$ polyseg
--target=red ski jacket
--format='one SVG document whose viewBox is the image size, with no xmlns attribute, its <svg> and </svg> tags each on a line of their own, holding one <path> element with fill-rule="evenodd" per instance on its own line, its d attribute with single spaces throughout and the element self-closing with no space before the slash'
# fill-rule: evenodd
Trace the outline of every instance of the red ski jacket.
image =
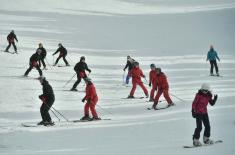
<svg viewBox="0 0 235 155">
<path fill-rule="evenodd" d="M 211 102 L 212 100 L 212 94 L 208 92 L 209 93 L 203 93 L 200 89 L 199 91 L 196 95 L 192 104 L 192 111 L 196 113 L 197 114 L 206 114 L 207 112 L 207 106 L 209 102 L 212 106 Z"/>
<path fill-rule="evenodd" d="M 133 67 L 135 68 L 131 69 L 130 74 L 132 76 L 132 80 L 137 82 L 138 80 L 140 82 L 141 81 L 141 77 L 145 77 L 142 71 L 139 67 Z"/>
<path fill-rule="evenodd" d="M 86 93 L 85 100 L 88 100 L 86 101 L 90 100 L 91 102 L 97 100 L 97 96 L 98 98 L 95 87 L 93 83 L 88 83 L 86 86 Z"/>
<path fill-rule="evenodd" d="M 160 74 L 156 74 L 156 84 L 158 89 L 160 90 L 164 90 L 169 89 L 169 87 L 166 75 L 165 74 L 161 72 Z"/>
<path fill-rule="evenodd" d="M 156 80 L 156 71 L 155 70 L 151 70 L 149 73 L 149 83 L 155 84 Z"/>
</svg>

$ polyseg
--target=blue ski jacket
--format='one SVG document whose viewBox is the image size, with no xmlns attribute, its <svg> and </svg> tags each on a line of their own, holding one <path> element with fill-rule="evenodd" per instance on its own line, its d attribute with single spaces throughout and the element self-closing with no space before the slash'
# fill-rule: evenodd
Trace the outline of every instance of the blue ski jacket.
<svg viewBox="0 0 235 155">
<path fill-rule="evenodd" d="M 209 60 L 209 61 L 218 59 L 220 62 L 220 59 L 217 54 L 217 53 L 214 49 L 210 49 L 210 51 L 208 51 L 207 56 L 207 60 Z"/>
</svg>

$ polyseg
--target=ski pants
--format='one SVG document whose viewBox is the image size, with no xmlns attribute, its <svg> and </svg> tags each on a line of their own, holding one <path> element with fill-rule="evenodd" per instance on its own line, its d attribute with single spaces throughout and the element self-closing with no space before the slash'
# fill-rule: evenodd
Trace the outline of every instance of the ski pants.
<svg viewBox="0 0 235 155">
<path fill-rule="evenodd" d="M 15 42 L 8 42 L 9 44 L 6 49 L 7 52 L 11 46 L 12 44 L 16 53 L 17 52 L 17 48 L 15 44 Z"/>
<path fill-rule="evenodd" d="M 44 69 L 46 66 L 44 59 L 46 58 L 42 58 L 41 60 L 40 58 L 39 65 L 40 67 L 41 65 L 42 62 Z"/>
<path fill-rule="evenodd" d="M 213 74 L 213 72 L 214 66 L 217 74 L 219 72 L 216 60 L 210 60 L 210 66 L 211 64 L 210 70 L 210 74 Z"/>
<path fill-rule="evenodd" d="M 208 115 L 207 113 L 205 114 L 196 114 L 196 128 L 194 132 L 193 138 L 195 139 L 199 139 L 200 137 L 200 133 L 202 129 L 202 123 L 203 123 L 205 128 L 204 132 L 204 136 L 206 137 L 210 137 L 210 124 Z"/>
<path fill-rule="evenodd" d="M 145 87 L 142 81 L 138 81 L 132 80 L 132 84 L 133 84 L 130 94 L 130 96 L 134 96 L 135 91 L 138 84 L 140 87 L 141 87 L 147 97 L 148 93 L 148 91 Z"/>
<path fill-rule="evenodd" d="M 170 103 L 171 105 L 172 101 L 169 95 L 168 90 L 169 89 L 163 89 L 159 88 L 155 97 L 154 102 L 157 103 L 158 103 L 159 99 L 163 92 L 163 95 L 166 100 L 169 105 Z"/>
<path fill-rule="evenodd" d="M 72 88 L 75 89 L 77 86 L 81 81 L 82 78 L 84 78 L 83 79 L 87 77 L 87 75 L 85 74 L 83 75 L 85 76 L 81 77 L 79 73 L 77 73 L 77 80 L 74 84 Z"/>
<path fill-rule="evenodd" d="M 90 110 L 92 115 L 94 118 L 98 118 L 98 117 L 95 107 L 98 101 L 98 97 L 97 96 L 92 100 L 91 99 L 90 103 L 87 102 L 84 107 L 84 114 L 85 116 L 89 116 L 89 110 Z"/>
<path fill-rule="evenodd" d="M 39 66 L 40 65 L 35 66 L 34 67 L 31 63 L 28 69 L 27 69 L 24 75 L 27 76 L 31 70 L 35 67 L 38 71 L 40 76 L 42 76 L 42 71 Z"/>
<path fill-rule="evenodd" d="M 59 56 L 56 60 L 55 64 L 57 64 L 60 59 L 63 58 L 63 60 L 67 66 L 68 64 L 68 63 L 65 57 L 67 56 L 65 55 L 59 55 Z"/>
<path fill-rule="evenodd" d="M 129 81 L 131 77 L 129 70 L 126 77 L 126 84 L 129 84 Z"/>
<path fill-rule="evenodd" d="M 50 116 L 49 111 L 52 106 L 54 101 L 53 102 L 45 103 L 42 104 L 40 110 L 41 116 L 43 121 L 46 122 L 44 121 L 50 122 L 51 121 L 51 117 Z"/>
<path fill-rule="evenodd" d="M 150 94 L 150 99 L 154 99 L 154 94 L 157 88 L 156 84 L 154 83 L 152 83 L 152 88 Z"/>
</svg>

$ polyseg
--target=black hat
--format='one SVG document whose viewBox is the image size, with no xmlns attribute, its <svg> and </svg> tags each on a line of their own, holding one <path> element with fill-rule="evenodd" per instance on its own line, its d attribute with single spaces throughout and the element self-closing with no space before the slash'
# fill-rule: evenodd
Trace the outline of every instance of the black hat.
<svg viewBox="0 0 235 155">
<path fill-rule="evenodd" d="M 150 67 L 151 68 L 156 68 L 156 65 L 155 64 L 151 64 Z"/>
<path fill-rule="evenodd" d="M 42 76 L 40 76 L 39 79 L 40 82 L 43 83 L 46 81 L 46 77 Z"/>
<path fill-rule="evenodd" d="M 80 61 L 85 60 L 85 57 L 83 56 L 81 56 Z"/>
</svg>

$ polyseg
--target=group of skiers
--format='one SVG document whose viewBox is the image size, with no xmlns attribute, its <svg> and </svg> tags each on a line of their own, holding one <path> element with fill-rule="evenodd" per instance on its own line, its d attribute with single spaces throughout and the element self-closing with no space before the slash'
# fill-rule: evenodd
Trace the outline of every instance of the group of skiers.
<svg viewBox="0 0 235 155">
<path fill-rule="evenodd" d="M 140 67 L 139 63 L 128 55 L 127 58 L 127 62 L 123 70 L 129 69 L 127 75 L 125 79 L 125 84 L 129 84 L 130 77 L 132 80 L 132 88 L 127 98 L 135 98 L 134 95 L 137 85 L 141 87 L 147 99 L 148 97 L 150 102 L 154 102 L 153 103 L 151 108 L 157 110 L 157 106 L 159 101 L 160 96 L 163 95 L 167 102 L 167 107 L 175 105 L 170 97 L 169 92 L 169 86 L 168 82 L 167 77 L 162 71 L 162 69 L 154 64 L 150 64 L 149 81 L 149 86 L 151 87 L 150 96 L 147 89 L 144 85 L 141 78 L 144 78 L 147 82 L 146 77 Z M 196 128 L 193 135 L 193 145 L 198 146 L 202 145 L 199 140 L 203 122 L 205 129 L 203 139 L 203 143 L 210 144 L 214 142 L 210 138 L 210 124 L 208 115 L 207 111 L 207 107 L 208 103 L 213 106 L 216 102 L 218 95 L 212 95 L 210 86 L 204 82 L 196 95 L 194 100 L 192 104 L 192 117 L 196 119 Z M 49 83 L 43 75 L 42 71 L 40 68 L 42 63 L 44 69 L 46 69 L 46 65 L 45 60 L 47 53 L 42 43 L 39 43 L 39 46 L 34 54 L 30 58 L 29 63 L 29 67 L 24 74 L 24 76 L 28 76 L 29 72 L 35 67 L 38 71 L 40 76 L 39 80 L 42 86 L 43 94 L 39 96 L 43 103 L 40 109 L 42 120 L 38 125 L 45 125 L 45 126 L 54 124 L 50 116 L 49 111 L 55 101 L 55 97 L 53 89 Z M 81 56 L 79 62 L 75 65 L 74 70 L 77 75 L 77 79 L 70 91 L 77 91 L 76 88 L 83 78 L 86 84 L 86 94 L 82 101 L 82 102 L 86 102 L 84 108 L 84 115 L 80 120 L 100 120 L 96 111 L 95 107 L 98 101 L 98 97 L 95 86 L 92 81 L 86 73 L 87 70 L 90 74 L 91 71 L 85 61 L 85 57 Z M 219 72 L 217 64 L 216 59 L 220 60 L 217 54 L 212 45 L 211 45 L 207 55 L 207 60 L 209 60 L 211 66 L 210 71 L 210 75 L 214 76 L 213 72 L 214 66 L 216 71 L 216 76 L 219 76 Z M 65 47 L 60 43 L 58 44 L 59 48 L 53 53 L 53 56 L 59 52 L 60 52 L 59 56 L 56 60 L 53 66 L 56 66 L 59 60 L 63 58 L 66 66 L 70 66 L 66 59 L 67 51 Z M 4 52 L 9 52 L 10 45 L 13 45 L 16 54 L 17 52 L 17 48 L 15 44 L 15 39 L 18 43 L 18 41 L 13 29 L 7 37 L 7 39 L 9 44 Z M 89 114 L 90 109 L 92 116 L 91 118 Z M 156 90 L 156 95 L 154 95 Z"/>
</svg>

